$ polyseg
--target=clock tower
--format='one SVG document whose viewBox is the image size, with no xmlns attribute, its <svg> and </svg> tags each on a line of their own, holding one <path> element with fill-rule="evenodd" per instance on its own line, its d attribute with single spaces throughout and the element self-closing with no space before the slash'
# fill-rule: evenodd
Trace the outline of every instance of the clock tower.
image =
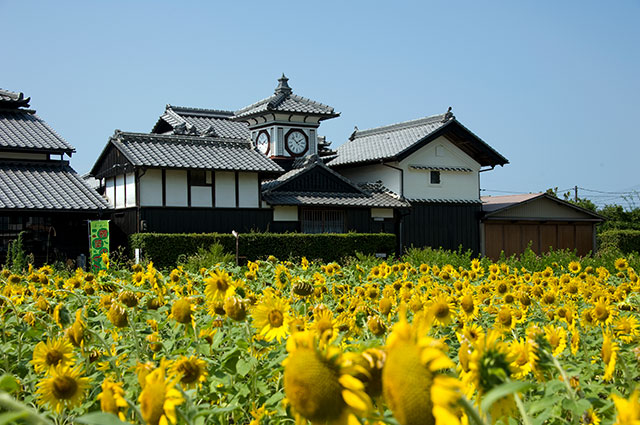
<svg viewBox="0 0 640 425">
<path fill-rule="evenodd" d="M 241 109 L 235 113 L 234 120 L 246 122 L 249 126 L 252 141 L 256 149 L 273 159 L 286 169 L 290 168 L 291 163 L 297 158 L 318 153 L 318 139 L 317 130 L 321 121 L 339 116 L 332 107 L 294 94 L 288 83 L 288 78 L 283 74 L 272 96 Z"/>
</svg>

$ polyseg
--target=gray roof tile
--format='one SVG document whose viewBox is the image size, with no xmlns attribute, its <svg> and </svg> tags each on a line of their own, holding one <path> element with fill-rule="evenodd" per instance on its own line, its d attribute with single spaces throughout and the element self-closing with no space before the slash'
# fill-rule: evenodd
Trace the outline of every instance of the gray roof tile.
<svg viewBox="0 0 640 425">
<path fill-rule="evenodd" d="M 182 124 L 195 127 L 199 135 L 205 135 L 226 138 L 247 140 L 250 136 L 247 123 L 232 120 L 234 113 L 229 111 L 182 107 L 167 105 L 165 112 L 160 119 L 165 121 L 174 128 Z"/>
<path fill-rule="evenodd" d="M 9 110 L 5 109 L 0 111 L 0 149 L 14 149 L 72 153 L 76 150 L 69 144 L 31 110 L 21 109 Z"/>
<path fill-rule="evenodd" d="M 19 93 L 13 92 L 6 90 L 0 88 L 0 107 L 16 108 L 21 107 L 28 107 L 29 105 L 30 98 L 25 99 L 23 93 Z"/>
<path fill-rule="evenodd" d="M 61 162 L 20 164 L 14 163 L 0 163 L 0 209 L 66 210 L 94 211 L 109 209 L 107 201 L 85 183 L 65 161 Z"/>
<path fill-rule="evenodd" d="M 442 114 L 396 124 L 360 131 L 354 131 L 349 141 L 337 148 L 337 158 L 327 164 L 331 166 L 393 158 L 445 124 L 443 120 L 446 115 Z"/>
<path fill-rule="evenodd" d="M 274 95 L 271 96 L 239 110 L 235 114 L 236 119 L 240 119 L 261 114 L 268 111 L 280 112 L 297 113 L 312 115 L 318 115 L 327 118 L 337 117 L 340 114 L 335 112 L 333 107 L 293 94 L 291 89 L 287 83 L 288 79 L 283 75 L 279 80 L 279 84 L 275 91 Z"/>
<path fill-rule="evenodd" d="M 228 170 L 278 172 L 283 172 L 282 168 L 263 154 L 254 149 L 249 141 L 193 136 L 164 135 L 140 133 L 132 133 L 116 131 L 110 140 L 134 166 Z"/>
</svg>

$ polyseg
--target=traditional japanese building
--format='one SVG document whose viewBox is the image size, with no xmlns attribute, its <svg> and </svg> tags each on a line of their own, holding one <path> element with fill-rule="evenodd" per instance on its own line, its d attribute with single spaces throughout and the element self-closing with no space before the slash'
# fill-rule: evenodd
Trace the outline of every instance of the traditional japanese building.
<svg viewBox="0 0 640 425">
<path fill-rule="evenodd" d="M 9 241 L 16 239 L 20 232 L 25 232 L 24 246 L 27 253 L 33 253 L 37 263 L 74 258 L 79 254 L 88 252 L 87 220 L 100 218 L 110 205 L 78 176 L 65 158 L 71 156 L 75 149 L 44 122 L 29 106 L 30 98 L 25 98 L 23 94 L 0 89 L 0 260 L 4 261 Z"/>
<path fill-rule="evenodd" d="M 149 134 L 115 131 L 90 173 L 100 180 L 102 190 L 113 209 L 113 221 L 126 234 L 141 231 L 164 232 L 220 232 L 256 230 L 315 232 L 391 232 L 397 234 L 402 248 L 412 245 L 479 250 L 481 205 L 479 187 L 479 173 L 509 162 L 454 118 L 452 112 L 367 130 L 357 130 L 335 152 L 318 132 L 322 121 L 338 117 L 339 113 L 328 105 L 294 94 L 284 74 L 279 80 L 273 95 L 237 111 L 180 107 L 168 105 Z"/>
</svg>

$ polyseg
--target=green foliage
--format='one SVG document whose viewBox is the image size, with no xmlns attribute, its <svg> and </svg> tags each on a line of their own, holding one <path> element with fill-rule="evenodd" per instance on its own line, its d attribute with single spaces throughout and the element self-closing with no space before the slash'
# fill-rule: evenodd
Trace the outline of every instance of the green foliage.
<svg viewBox="0 0 640 425">
<path fill-rule="evenodd" d="M 211 244 L 208 249 L 204 247 L 199 247 L 196 253 L 188 256 L 182 255 L 178 258 L 178 263 L 186 270 L 194 273 L 198 272 L 201 268 L 207 268 L 220 263 L 225 264 L 234 261 L 235 255 L 225 251 L 225 248 L 219 243 Z"/>
<path fill-rule="evenodd" d="M 11 270 L 15 273 L 20 273 L 28 267 L 29 261 L 28 257 L 24 249 L 23 243 L 25 231 L 21 231 L 18 235 L 17 239 L 9 243 L 5 265 L 5 269 Z"/>
<path fill-rule="evenodd" d="M 601 249 L 616 249 L 625 254 L 633 252 L 640 252 L 640 230 L 622 229 L 611 229 L 603 232 L 598 235 Z"/>
<path fill-rule="evenodd" d="M 466 268 L 470 267 L 473 254 L 472 250 L 464 251 L 461 245 L 457 251 L 438 249 L 434 249 L 430 247 L 421 248 L 417 248 L 413 247 L 407 249 L 403 259 L 408 262 L 414 265 L 427 264 L 450 264 L 456 268 L 461 267 Z"/>
<path fill-rule="evenodd" d="M 244 233 L 239 235 L 239 256 L 249 260 L 261 259 L 271 255 L 281 259 L 306 257 L 310 259 L 321 259 L 327 262 L 336 261 L 359 252 L 364 254 L 385 253 L 389 255 L 394 252 L 396 243 L 395 235 L 380 233 L 370 234 L 358 233 L 336 234 L 264 233 Z M 172 267 L 178 262 L 180 253 L 186 256 L 197 254 L 199 248 L 207 248 L 216 243 L 220 244 L 225 252 L 235 254 L 235 237 L 230 234 L 170 234 L 138 233 L 130 236 L 130 249 L 140 248 L 144 256 L 153 262 L 157 267 L 164 268 Z"/>
</svg>

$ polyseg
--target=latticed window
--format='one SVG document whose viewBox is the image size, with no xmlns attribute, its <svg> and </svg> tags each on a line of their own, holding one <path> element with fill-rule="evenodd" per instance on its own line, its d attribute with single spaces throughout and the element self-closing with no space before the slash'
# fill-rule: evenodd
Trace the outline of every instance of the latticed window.
<svg viewBox="0 0 640 425">
<path fill-rule="evenodd" d="M 302 233 L 343 233 L 345 225 L 344 211 L 336 210 L 318 210 L 306 209 L 302 211 Z"/>
</svg>

